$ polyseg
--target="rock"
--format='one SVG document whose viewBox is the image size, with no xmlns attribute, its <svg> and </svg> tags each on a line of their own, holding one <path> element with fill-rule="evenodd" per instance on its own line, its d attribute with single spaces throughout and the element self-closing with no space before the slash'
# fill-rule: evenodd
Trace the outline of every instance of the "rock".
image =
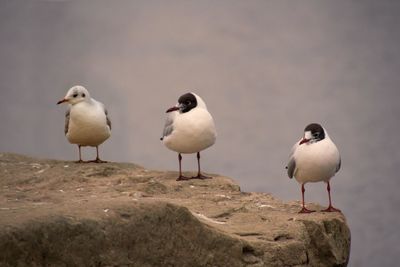
<svg viewBox="0 0 400 267">
<path fill-rule="evenodd" d="M 213 174 L 214 179 L 176 182 L 177 173 L 146 170 L 141 166 L 126 163 L 84 164 L 62 161 L 36 159 L 14 154 L 2 153 L 0 159 L 0 266 L 217 266 L 346 266 L 349 258 L 350 248 L 350 232 L 343 215 L 339 213 L 328 213 L 298 214 L 300 202 L 285 203 L 268 194 L 241 192 L 239 186 L 228 178 Z M 308 204 L 313 208 L 321 210 L 318 205 Z"/>
</svg>

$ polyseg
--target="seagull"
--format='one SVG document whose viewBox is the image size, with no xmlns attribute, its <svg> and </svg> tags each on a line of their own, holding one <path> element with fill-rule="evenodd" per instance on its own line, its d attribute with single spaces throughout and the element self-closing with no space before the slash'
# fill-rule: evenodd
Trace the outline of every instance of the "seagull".
<svg viewBox="0 0 400 267">
<path fill-rule="evenodd" d="M 294 145 L 289 158 L 289 162 L 286 168 L 289 178 L 295 177 L 298 182 L 301 183 L 302 199 L 302 208 L 299 213 L 309 213 L 315 211 L 305 208 L 304 195 L 305 190 L 304 185 L 308 182 L 318 182 L 322 181 L 327 183 L 327 188 L 329 199 L 329 207 L 322 211 L 329 212 L 340 212 L 340 210 L 335 208 L 332 206 L 330 190 L 330 180 L 339 170 L 341 166 L 341 158 L 338 150 L 336 146 L 330 138 L 326 130 L 319 123 L 312 123 L 305 128 L 303 138 Z"/>
<path fill-rule="evenodd" d="M 69 108 L 66 112 L 65 117 L 65 127 L 64 131 L 68 141 L 72 144 L 77 144 L 79 149 L 79 163 L 83 163 L 81 156 L 81 146 L 89 146 L 96 147 L 96 152 L 97 154 L 96 159 L 90 162 L 102 163 L 107 162 L 99 159 L 99 153 L 98 146 L 110 137 L 111 133 L 111 122 L 108 116 L 108 113 L 103 104 L 90 97 L 88 90 L 82 86 L 77 85 L 69 89 L 64 98 L 56 104 L 69 103 Z"/>
<path fill-rule="evenodd" d="M 186 93 L 179 97 L 177 104 L 166 111 L 167 115 L 163 135 L 160 139 L 166 147 L 178 153 L 179 167 L 179 176 L 176 181 L 195 179 L 207 179 L 212 178 L 202 174 L 200 168 L 200 151 L 201 151 L 213 145 L 216 139 L 216 131 L 213 119 L 211 115 L 208 111 L 205 103 L 199 96 L 194 93 Z M 191 177 L 187 177 L 183 176 L 181 166 L 182 154 L 190 154 L 197 153 L 198 171 L 197 176 Z"/>
</svg>

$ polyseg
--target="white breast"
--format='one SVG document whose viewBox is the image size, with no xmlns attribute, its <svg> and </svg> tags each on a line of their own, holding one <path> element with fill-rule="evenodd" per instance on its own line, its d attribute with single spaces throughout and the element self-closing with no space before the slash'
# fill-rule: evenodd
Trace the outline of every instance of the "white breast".
<svg viewBox="0 0 400 267">
<path fill-rule="evenodd" d="M 106 116 L 103 108 L 101 104 L 93 100 L 93 103 L 83 102 L 77 104 L 72 106 L 70 112 L 70 118 L 68 131 L 66 136 L 69 142 L 74 144 L 78 144 L 84 146 L 98 146 L 110 137 L 111 132 L 106 120 Z"/>
<path fill-rule="evenodd" d="M 207 110 L 203 108 L 196 108 L 186 113 L 178 114 L 175 116 L 173 124 L 173 132 L 164 138 L 163 143 L 171 150 L 181 153 L 195 153 L 203 150 L 213 145 L 216 139 L 216 132 L 213 118 Z"/>
<path fill-rule="evenodd" d="M 323 140 L 315 143 L 307 144 L 303 144 L 297 147 L 293 155 L 296 163 L 296 167 L 294 175 L 297 181 L 301 183 L 312 182 L 325 181 L 329 181 L 329 179 L 335 175 L 340 160 L 340 156 L 337 148 L 334 144 L 329 137 L 328 137 Z"/>
</svg>

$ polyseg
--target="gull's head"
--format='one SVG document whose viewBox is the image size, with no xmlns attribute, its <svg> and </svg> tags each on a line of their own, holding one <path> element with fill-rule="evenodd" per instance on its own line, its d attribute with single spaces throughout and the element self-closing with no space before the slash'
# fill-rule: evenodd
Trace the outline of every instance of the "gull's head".
<svg viewBox="0 0 400 267">
<path fill-rule="evenodd" d="M 60 104 L 66 102 L 72 105 L 85 101 L 89 100 L 90 98 L 90 96 L 88 90 L 82 86 L 78 85 L 69 89 L 67 93 L 63 99 L 57 102 L 59 103 L 56 104 Z"/>
<path fill-rule="evenodd" d="M 322 140 L 325 139 L 326 133 L 324 129 L 320 124 L 316 123 L 312 123 L 305 127 L 304 131 L 304 135 L 302 140 L 300 141 L 299 145 L 310 143 L 314 143 Z"/>
<path fill-rule="evenodd" d="M 178 104 L 170 108 L 166 111 L 167 113 L 175 111 L 179 111 L 179 113 L 184 113 L 188 112 L 197 107 L 202 107 L 206 108 L 206 107 L 203 101 L 200 97 L 193 93 L 187 93 L 181 96 L 180 96 L 178 100 Z"/>
</svg>

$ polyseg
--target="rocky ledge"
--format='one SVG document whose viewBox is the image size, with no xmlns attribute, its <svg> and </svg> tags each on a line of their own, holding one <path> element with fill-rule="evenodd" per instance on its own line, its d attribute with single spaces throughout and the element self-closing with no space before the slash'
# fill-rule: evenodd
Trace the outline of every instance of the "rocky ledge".
<svg viewBox="0 0 400 267">
<path fill-rule="evenodd" d="M 230 178 L 214 175 L 215 179 L 176 182 L 177 173 L 148 170 L 138 165 L 125 163 L 79 164 L 67 161 L 43 160 L 19 155 L 2 153 L 0 159 L 0 266 L 239 266 L 346 266 L 349 258 L 350 248 L 350 232 L 343 215 L 339 213 L 328 213 L 298 214 L 300 202 L 285 203 L 269 194 L 241 192 L 239 186 Z M 319 211 L 319 206 L 308 204 Z"/>
</svg>

